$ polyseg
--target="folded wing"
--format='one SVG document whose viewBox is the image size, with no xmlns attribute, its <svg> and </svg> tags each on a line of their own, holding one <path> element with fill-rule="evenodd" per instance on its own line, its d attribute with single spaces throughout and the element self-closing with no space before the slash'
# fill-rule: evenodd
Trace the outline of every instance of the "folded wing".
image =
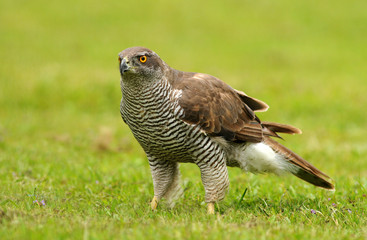
<svg viewBox="0 0 367 240">
<path fill-rule="evenodd" d="M 251 97 L 240 91 L 234 89 L 220 80 L 210 75 L 198 73 L 194 73 L 178 72 L 176 80 L 172 83 L 173 89 L 182 90 L 182 94 L 179 100 L 179 104 L 184 110 L 185 116 L 181 119 L 190 124 L 198 125 L 208 134 L 215 136 L 223 136 L 227 141 L 246 142 L 259 142 L 263 141 L 263 136 L 270 136 L 279 137 L 276 132 L 292 133 L 300 133 L 300 130 L 294 127 L 282 124 L 268 123 L 262 124 L 259 118 L 255 115 L 255 111 L 265 111 L 269 108 L 267 104 L 257 99 Z"/>
</svg>

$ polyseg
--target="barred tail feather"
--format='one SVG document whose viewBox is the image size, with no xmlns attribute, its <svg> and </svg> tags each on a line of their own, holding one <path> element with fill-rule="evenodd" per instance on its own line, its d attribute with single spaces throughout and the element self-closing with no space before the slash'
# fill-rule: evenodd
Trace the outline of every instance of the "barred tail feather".
<svg viewBox="0 0 367 240">
<path fill-rule="evenodd" d="M 331 178 L 326 175 L 326 174 L 322 172 L 292 151 L 282 145 L 269 137 L 264 137 L 264 143 L 270 147 L 277 153 L 283 156 L 285 160 L 289 161 L 292 165 L 292 169 L 295 169 L 291 173 L 303 180 L 314 185 L 325 189 L 334 190 L 334 185 L 330 182 L 332 182 Z"/>
</svg>

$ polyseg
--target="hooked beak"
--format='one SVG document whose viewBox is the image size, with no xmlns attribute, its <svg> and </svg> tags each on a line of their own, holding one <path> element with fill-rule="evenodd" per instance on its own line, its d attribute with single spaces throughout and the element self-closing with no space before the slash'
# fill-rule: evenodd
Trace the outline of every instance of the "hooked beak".
<svg viewBox="0 0 367 240">
<path fill-rule="evenodd" d="M 121 77 L 124 73 L 124 72 L 128 71 L 130 68 L 130 67 L 127 63 L 127 62 L 126 58 L 123 58 L 120 65 L 120 71 Z"/>
</svg>

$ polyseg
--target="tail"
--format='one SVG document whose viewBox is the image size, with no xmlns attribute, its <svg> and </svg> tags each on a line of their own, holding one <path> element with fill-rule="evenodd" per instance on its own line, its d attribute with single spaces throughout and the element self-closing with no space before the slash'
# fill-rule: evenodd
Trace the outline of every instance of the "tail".
<svg viewBox="0 0 367 240">
<path fill-rule="evenodd" d="M 331 178 L 326 175 L 326 174 L 322 172 L 292 151 L 282 145 L 276 141 L 267 136 L 264 136 L 264 143 L 270 147 L 277 153 L 283 156 L 288 162 L 292 164 L 292 169 L 294 166 L 294 170 L 290 172 L 302 180 L 303 180 L 316 186 L 326 189 L 330 190 L 334 190 L 334 186 L 331 182 Z"/>
<path fill-rule="evenodd" d="M 334 185 L 331 183 L 332 179 L 322 172 L 292 151 L 282 145 L 276 141 L 270 138 L 269 136 L 282 138 L 276 133 L 278 132 L 292 134 L 300 134 L 301 130 L 292 126 L 287 125 L 283 124 L 268 122 L 262 122 L 264 133 L 267 136 L 264 136 L 264 142 L 270 147 L 277 153 L 283 156 L 288 162 L 292 164 L 295 170 L 291 172 L 296 176 L 303 180 L 312 184 L 319 187 L 331 190 L 334 190 Z"/>
</svg>

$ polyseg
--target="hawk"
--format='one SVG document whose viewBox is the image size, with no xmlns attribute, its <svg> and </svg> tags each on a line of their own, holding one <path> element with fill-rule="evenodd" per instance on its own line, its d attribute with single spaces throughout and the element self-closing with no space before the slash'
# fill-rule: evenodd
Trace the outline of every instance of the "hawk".
<svg viewBox="0 0 367 240">
<path fill-rule="evenodd" d="M 151 208 L 155 210 L 160 199 L 165 198 L 172 201 L 181 194 L 179 163 L 195 163 L 200 169 L 202 182 L 205 189 L 205 199 L 209 213 L 214 214 L 214 204 L 224 198 L 229 186 L 227 167 L 238 167 L 245 171 L 256 173 L 274 173 L 278 175 L 285 173 L 290 173 L 309 183 L 319 187 L 332 190 L 334 187 L 329 177 L 299 156 L 273 139 L 281 137 L 277 133 L 298 134 L 302 133 L 299 129 L 290 125 L 261 121 L 254 113 L 268 110 L 267 104 L 231 87 L 216 77 L 207 74 L 181 71 L 171 68 L 154 51 L 141 47 L 133 47 L 126 49 L 119 53 L 120 80 L 122 96 L 120 110 L 122 118 L 144 150 L 148 159 L 152 175 L 154 190 L 154 196 L 151 202 Z"/>
</svg>

